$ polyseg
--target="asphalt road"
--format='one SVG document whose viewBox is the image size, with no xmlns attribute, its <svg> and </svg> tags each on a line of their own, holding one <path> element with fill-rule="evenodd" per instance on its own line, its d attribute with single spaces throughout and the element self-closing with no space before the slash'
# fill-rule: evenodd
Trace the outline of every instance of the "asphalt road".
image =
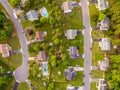
<svg viewBox="0 0 120 90">
<path fill-rule="evenodd" d="M 22 52 L 22 58 L 23 62 L 22 60 L 22 65 L 16 69 L 13 73 L 13 74 L 15 78 L 16 82 L 20 83 L 25 81 L 27 79 L 28 75 L 28 66 L 29 68 L 28 61 L 28 47 L 26 43 L 26 38 L 23 32 L 22 31 L 23 29 L 21 25 L 18 20 L 14 17 L 13 12 L 13 10 L 9 4 L 7 0 L 0 0 L 0 1 L 10 16 L 12 21 L 13 22 L 18 34 L 21 46 Z"/>
<path fill-rule="evenodd" d="M 83 19 L 83 25 L 85 26 L 84 31 L 84 76 L 83 81 L 84 85 L 83 86 L 83 90 L 90 90 L 90 79 L 91 65 L 92 57 L 92 53 L 90 49 L 92 47 L 91 38 L 91 30 L 90 21 L 89 10 L 87 0 L 81 0 L 82 13 Z"/>
</svg>

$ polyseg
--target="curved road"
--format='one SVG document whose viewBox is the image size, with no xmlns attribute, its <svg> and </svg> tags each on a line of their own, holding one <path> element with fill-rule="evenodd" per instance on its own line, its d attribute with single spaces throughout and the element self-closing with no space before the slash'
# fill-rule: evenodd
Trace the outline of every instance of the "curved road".
<svg viewBox="0 0 120 90">
<path fill-rule="evenodd" d="M 19 67 L 14 71 L 14 75 L 16 82 L 20 83 L 25 81 L 27 79 L 28 75 L 28 66 L 29 68 L 28 61 L 28 47 L 26 43 L 26 38 L 23 32 L 22 31 L 23 29 L 21 25 L 18 20 L 14 17 L 13 12 L 13 10 L 9 4 L 7 0 L 0 0 L 0 1 L 10 16 L 12 21 L 13 21 L 13 22 L 18 34 L 21 46 L 22 52 L 22 58 L 23 62 L 22 60 L 22 65 Z"/>
<path fill-rule="evenodd" d="M 92 53 L 90 49 L 92 47 L 91 38 L 91 32 L 90 19 L 89 14 L 88 1 L 86 0 L 81 0 L 82 13 L 83 19 L 83 25 L 85 26 L 84 33 L 84 73 L 83 84 L 84 82 L 83 90 L 90 90 L 90 80 L 91 66 L 92 57 Z"/>
</svg>

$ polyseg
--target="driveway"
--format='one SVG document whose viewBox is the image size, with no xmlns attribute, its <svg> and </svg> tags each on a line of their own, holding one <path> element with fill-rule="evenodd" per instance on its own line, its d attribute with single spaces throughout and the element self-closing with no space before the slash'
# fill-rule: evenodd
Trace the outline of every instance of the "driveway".
<svg viewBox="0 0 120 90">
<path fill-rule="evenodd" d="M 83 90 L 90 90 L 90 79 L 91 65 L 92 57 L 92 53 L 90 49 L 92 47 L 91 38 L 91 31 L 90 20 L 89 11 L 88 4 L 87 0 L 81 0 L 80 4 L 81 3 L 82 10 L 83 22 L 84 27 L 85 25 L 84 32 L 84 76 L 83 81 L 84 85 L 83 86 Z"/>
<path fill-rule="evenodd" d="M 29 68 L 28 61 L 28 47 L 26 43 L 26 38 L 23 32 L 22 31 L 23 29 L 21 25 L 18 20 L 14 17 L 13 12 L 13 10 L 9 4 L 7 0 L 0 0 L 1 3 L 4 7 L 8 13 L 11 18 L 12 22 L 13 22 L 15 27 L 17 31 L 21 46 L 22 52 L 22 58 L 23 62 L 22 60 L 22 65 L 16 69 L 13 73 L 14 76 L 16 81 L 19 83 L 23 82 L 27 79 L 28 75 L 28 66 Z"/>
</svg>

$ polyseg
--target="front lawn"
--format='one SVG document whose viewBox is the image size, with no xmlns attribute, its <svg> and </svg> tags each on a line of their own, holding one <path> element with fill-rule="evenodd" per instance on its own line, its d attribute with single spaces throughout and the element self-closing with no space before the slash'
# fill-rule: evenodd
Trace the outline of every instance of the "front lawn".
<svg viewBox="0 0 120 90">
<path fill-rule="evenodd" d="M 99 13 L 95 5 L 96 4 L 90 4 L 89 6 L 90 18 L 91 26 L 94 27 L 96 26 L 98 21 Z"/>
<path fill-rule="evenodd" d="M 99 38 L 103 38 L 104 37 L 104 33 L 100 30 L 93 30 L 92 33 L 92 37 L 93 39 L 96 38 L 94 39 Z"/>
<path fill-rule="evenodd" d="M 91 87 L 90 85 L 90 90 L 98 90 L 96 86 L 97 86 L 97 83 L 96 82 L 92 82 L 90 83 Z"/>
<path fill-rule="evenodd" d="M 93 70 L 91 71 L 92 75 L 91 73 L 91 78 L 95 78 L 100 79 L 98 78 L 103 78 L 104 73 L 102 71 L 98 70 Z"/>
<path fill-rule="evenodd" d="M 101 51 L 99 47 L 97 42 L 95 43 L 93 43 L 92 46 L 93 50 L 92 48 L 92 65 L 95 66 L 96 66 L 99 60 L 103 60 L 104 58 L 104 52 Z"/>
</svg>

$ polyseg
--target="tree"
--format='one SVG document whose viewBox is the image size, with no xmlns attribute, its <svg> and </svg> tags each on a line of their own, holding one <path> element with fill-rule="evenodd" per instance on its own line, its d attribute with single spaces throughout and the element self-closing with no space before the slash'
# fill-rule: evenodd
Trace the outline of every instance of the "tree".
<svg viewBox="0 0 120 90">
<path fill-rule="evenodd" d="M 45 23 L 49 20 L 45 17 L 41 17 L 40 20 L 41 23 Z"/>
<path fill-rule="evenodd" d="M 55 67 L 56 65 L 56 56 L 54 55 L 52 55 L 49 61 L 50 61 L 51 66 Z"/>
<path fill-rule="evenodd" d="M 13 8 L 17 7 L 20 3 L 20 0 L 9 0 L 10 3 Z"/>
<path fill-rule="evenodd" d="M 104 20 L 106 18 L 106 14 L 102 13 L 100 13 L 100 15 L 98 19 L 100 21 Z"/>
<path fill-rule="evenodd" d="M 54 86 L 55 86 L 53 82 L 51 83 L 49 83 L 48 88 L 48 90 L 54 90 Z"/>
</svg>

